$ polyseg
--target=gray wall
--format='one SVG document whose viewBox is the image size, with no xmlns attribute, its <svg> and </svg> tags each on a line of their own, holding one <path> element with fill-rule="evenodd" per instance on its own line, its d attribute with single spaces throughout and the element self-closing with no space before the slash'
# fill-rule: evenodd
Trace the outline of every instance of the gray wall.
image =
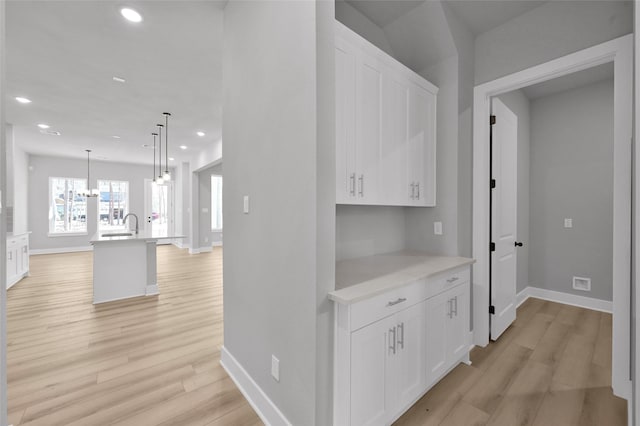
<svg viewBox="0 0 640 426">
<path fill-rule="evenodd" d="M 14 234 L 26 232 L 30 230 L 28 224 L 28 215 L 29 173 L 28 169 L 29 165 L 29 157 L 27 153 L 23 151 L 20 147 L 14 146 L 13 153 L 13 186 L 14 190 L 13 195 L 13 230 Z"/>
<path fill-rule="evenodd" d="M 530 241 L 529 232 L 530 226 L 530 111 L 530 101 L 520 89 L 497 97 L 518 117 L 517 164 L 517 240 L 525 244 L 517 250 L 517 292 L 521 291 L 530 284 L 529 275 L 529 265 Z"/>
<path fill-rule="evenodd" d="M 633 17 L 632 2 L 610 1 L 549 1 L 538 7 L 478 36 L 475 41 L 475 84 L 483 83 L 565 55 L 633 32 Z"/>
<path fill-rule="evenodd" d="M 362 257 L 377 254 L 398 251 L 406 248 L 405 227 L 405 208 L 401 207 L 366 206 L 336 205 L 336 260 L 341 260 Z"/>
<path fill-rule="evenodd" d="M 200 235 L 199 247 L 210 247 L 214 244 L 218 245 L 222 243 L 222 231 L 212 231 L 211 228 L 211 175 L 222 175 L 223 171 L 222 163 L 199 172 L 199 209 L 200 213 L 199 228 L 199 237 Z"/>
<path fill-rule="evenodd" d="M 613 164 L 613 81 L 607 81 L 531 101 L 531 215 L 530 236 L 531 242 L 529 267 L 530 285 L 542 288 L 606 300 L 612 300 Z M 592 288 L 590 293 L 572 290 L 572 276 L 588 277 L 592 279 Z M 563 226 L 563 218 L 573 218 L 573 228 L 566 230 Z"/>
<path fill-rule="evenodd" d="M 352 6 L 343 0 L 335 0 L 335 19 L 336 19 L 393 57 L 392 50 L 388 40 L 383 30 Z"/>
<path fill-rule="evenodd" d="M 97 232 L 97 198 L 90 199 L 88 205 L 88 234 L 81 236 L 64 236 L 48 237 L 49 225 L 48 213 L 49 209 L 49 177 L 87 178 L 87 164 L 84 160 L 56 157 L 29 155 L 29 162 L 30 167 L 28 196 L 29 212 L 29 230 L 32 231 L 30 242 L 31 249 L 51 249 L 81 247 L 88 247 L 90 238 Z M 129 193 L 130 211 L 137 214 L 140 220 L 140 229 L 144 229 L 145 225 L 144 214 L 144 180 L 152 175 L 152 167 L 139 165 L 98 161 L 91 161 L 91 184 L 94 189 L 99 179 L 123 180 L 129 182 Z"/>
<path fill-rule="evenodd" d="M 225 184 L 223 207 L 225 220 L 224 277 L 224 320 L 225 348 L 234 356 L 256 383 L 294 425 L 313 425 L 317 418 L 330 416 L 328 412 L 316 413 L 316 406 L 326 406 L 330 400 L 330 383 L 319 386 L 320 377 L 330 374 L 326 367 L 326 352 L 331 350 L 331 340 L 324 319 L 330 318 L 330 312 L 323 312 L 327 305 L 326 292 L 335 257 L 329 241 L 334 235 L 325 229 L 332 226 L 333 206 L 327 200 L 334 196 L 335 180 L 320 178 L 336 172 L 325 162 L 332 157 L 331 111 L 324 110 L 333 101 L 322 97 L 334 90 L 331 78 L 326 81 L 318 78 L 319 68 L 331 54 L 330 36 L 317 33 L 319 18 L 324 28 L 333 14 L 316 15 L 322 7 L 314 2 L 248 1 L 228 3 L 225 10 L 223 125 Z M 276 382 L 269 373 L 272 354 L 280 359 L 280 381 Z M 250 214 L 243 214 L 243 195 L 250 196 Z M 333 73 L 333 65 L 321 72 L 327 75 Z M 322 326 L 318 325 L 318 316 L 323 318 Z M 316 394 L 321 388 L 326 392 L 322 395 Z"/>
</svg>

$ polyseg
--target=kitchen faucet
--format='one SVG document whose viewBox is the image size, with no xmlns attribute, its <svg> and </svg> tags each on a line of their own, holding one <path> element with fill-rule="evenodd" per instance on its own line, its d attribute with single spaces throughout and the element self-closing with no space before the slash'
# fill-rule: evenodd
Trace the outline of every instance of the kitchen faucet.
<svg viewBox="0 0 640 426">
<path fill-rule="evenodd" d="M 139 234 L 138 218 L 136 214 L 132 213 L 129 213 L 124 217 L 123 224 L 127 225 L 126 224 L 127 219 L 130 215 L 132 216 L 136 219 L 135 230 L 135 234 Z"/>
</svg>

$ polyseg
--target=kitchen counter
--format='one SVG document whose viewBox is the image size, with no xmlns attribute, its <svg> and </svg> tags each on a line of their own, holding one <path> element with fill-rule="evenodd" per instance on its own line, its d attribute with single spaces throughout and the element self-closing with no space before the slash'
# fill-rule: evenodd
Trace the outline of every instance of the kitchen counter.
<svg viewBox="0 0 640 426">
<path fill-rule="evenodd" d="M 98 233 L 89 241 L 93 246 L 93 303 L 95 304 L 141 296 L 150 296 L 159 294 L 159 289 L 157 283 L 157 269 L 156 246 L 159 239 L 185 238 L 180 235 L 162 236 L 143 231 L 129 236 L 103 236 L 108 232 Z"/>
<path fill-rule="evenodd" d="M 444 256 L 434 256 L 420 251 L 401 251 L 396 252 L 340 261 L 336 262 L 336 290 L 329 293 L 329 299 L 342 304 L 351 304 L 383 293 L 406 284 L 463 266 L 472 264 L 476 261 L 472 258 Z"/>
</svg>

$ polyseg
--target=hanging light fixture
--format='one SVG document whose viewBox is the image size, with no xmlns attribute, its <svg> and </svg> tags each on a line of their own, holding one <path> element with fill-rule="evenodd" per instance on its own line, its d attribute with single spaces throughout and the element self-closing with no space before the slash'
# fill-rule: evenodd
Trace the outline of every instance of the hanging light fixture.
<svg viewBox="0 0 640 426">
<path fill-rule="evenodd" d="M 87 149 L 86 148 L 87 156 L 87 185 L 85 190 L 79 192 L 79 195 L 86 197 L 98 197 L 99 193 L 99 189 L 89 189 L 90 187 L 90 154 L 91 150 Z"/>
<path fill-rule="evenodd" d="M 153 134 L 152 132 L 154 144 L 153 145 L 154 154 L 153 163 L 153 172 L 152 177 L 153 175 L 153 181 L 152 181 L 154 185 L 157 185 L 156 177 L 155 172 L 156 174 L 156 164 L 155 166 L 156 160 L 156 136 L 159 134 L 154 132 Z"/>
<path fill-rule="evenodd" d="M 164 179 L 162 175 L 162 161 L 161 163 L 162 155 L 162 128 L 165 127 L 161 124 L 157 124 L 159 137 L 159 159 L 158 176 L 157 181 L 156 179 L 157 184 L 161 185 L 164 184 Z"/>
<path fill-rule="evenodd" d="M 168 112 L 164 112 L 165 118 L 165 161 L 165 171 L 163 177 L 164 181 L 168 181 L 167 182 L 171 180 L 171 176 L 169 171 L 168 162 L 168 118 L 171 114 Z"/>
</svg>

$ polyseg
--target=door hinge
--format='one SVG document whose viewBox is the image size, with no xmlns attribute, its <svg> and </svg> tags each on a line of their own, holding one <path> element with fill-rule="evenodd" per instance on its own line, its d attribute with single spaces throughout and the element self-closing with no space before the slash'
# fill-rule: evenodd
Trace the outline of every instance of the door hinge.
<svg viewBox="0 0 640 426">
<path fill-rule="evenodd" d="M 491 314 L 495 314 L 495 306 L 491 305 L 489 307 L 489 313 Z"/>
<path fill-rule="evenodd" d="M 496 181 L 495 179 L 491 179 L 490 182 L 490 188 L 492 189 L 496 188 Z"/>
<path fill-rule="evenodd" d="M 490 245 L 490 251 L 493 252 L 496 250 L 496 247 L 494 242 L 491 242 Z"/>
<path fill-rule="evenodd" d="M 496 123 L 496 116 L 494 115 L 490 115 L 490 125 L 495 125 Z"/>
</svg>

